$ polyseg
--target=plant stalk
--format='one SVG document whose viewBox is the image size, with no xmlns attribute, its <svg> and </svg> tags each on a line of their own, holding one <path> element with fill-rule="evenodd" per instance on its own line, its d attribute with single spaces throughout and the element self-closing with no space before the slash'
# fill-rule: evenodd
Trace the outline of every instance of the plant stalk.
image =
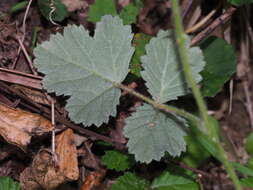
<svg viewBox="0 0 253 190">
<path fill-rule="evenodd" d="M 140 99 L 150 104 L 154 107 L 160 110 L 162 110 L 168 113 L 175 114 L 183 117 L 190 121 L 191 121 L 197 124 L 198 125 L 200 121 L 199 118 L 192 114 L 182 109 L 181 109 L 171 106 L 159 103 L 155 101 L 150 98 L 145 96 L 140 93 L 139 93 L 133 89 L 130 88 L 122 84 L 118 83 L 114 83 L 113 85 L 118 88 L 119 88 Z"/>
<path fill-rule="evenodd" d="M 172 0 L 172 8 L 174 24 L 175 28 L 176 38 L 177 41 L 179 54 L 181 61 L 184 73 L 185 76 L 188 83 L 191 88 L 200 112 L 200 114 L 204 122 L 204 125 L 211 140 L 213 140 L 217 146 L 218 152 L 220 158 L 235 186 L 237 190 L 242 190 L 242 187 L 232 165 L 229 162 L 226 154 L 219 140 L 218 134 L 216 133 L 213 125 L 208 121 L 209 115 L 208 117 L 207 109 L 199 88 L 198 88 L 196 83 L 192 75 L 191 68 L 189 62 L 189 57 L 187 52 L 186 41 L 186 37 L 184 33 L 183 26 L 181 20 L 180 10 L 178 2 L 178 0 Z"/>
</svg>

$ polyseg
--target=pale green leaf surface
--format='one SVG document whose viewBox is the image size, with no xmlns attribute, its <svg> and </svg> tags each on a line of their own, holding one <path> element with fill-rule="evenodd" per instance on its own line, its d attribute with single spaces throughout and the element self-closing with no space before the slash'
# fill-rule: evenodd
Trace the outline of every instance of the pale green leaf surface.
<svg viewBox="0 0 253 190">
<path fill-rule="evenodd" d="M 154 180 L 151 186 L 152 189 L 157 190 L 198 190 L 198 184 L 194 181 L 188 178 L 181 176 L 174 175 L 168 172 L 166 172 Z"/>
<path fill-rule="evenodd" d="M 132 173 L 128 172 L 123 175 L 124 176 L 119 177 L 113 185 L 112 184 L 111 190 L 148 190 L 149 188 L 148 189 L 149 184 L 146 180 L 139 177 Z"/>
<path fill-rule="evenodd" d="M 1 176 L 0 179 L 0 190 L 20 190 L 20 188 L 19 184 L 9 177 Z"/>
<path fill-rule="evenodd" d="M 174 156 L 178 156 L 186 149 L 186 145 L 184 139 L 185 133 L 184 128 L 185 124 L 184 120 L 178 117 L 171 115 L 167 115 L 164 113 L 154 109 L 153 107 L 147 104 L 145 104 L 138 108 L 136 112 L 126 119 L 126 125 L 124 129 L 124 135 L 130 139 L 127 144 L 129 152 L 134 154 L 137 161 L 149 163 L 153 160 L 159 161 L 166 151 L 170 153 L 170 155 Z"/>
<path fill-rule="evenodd" d="M 101 22 L 97 23 L 94 38 L 90 37 L 87 31 L 81 26 L 69 26 L 64 29 L 64 35 L 58 34 L 51 36 L 50 41 L 43 43 L 34 49 L 35 58 L 35 64 L 40 72 L 44 73 L 43 86 L 50 92 L 56 92 L 57 95 L 66 95 L 70 96 L 67 102 L 66 108 L 69 112 L 70 117 L 74 122 L 89 125 L 94 124 L 98 126 L 108 121 L 110 115 L 115 117 L 116 111 L 116 106 L 119 102 L 120 90 L 113 87 L 112 82 L 122 82 L 126 76 L 128 72 L 129 63 L 135 49 L 131 45 L 132 36 L 130 26 L 123 26 L 122 21 L 119 17 L 114 17 L 107 15 L 102 18 Z"/>
<path fill-rule="evenodd" d="M 178 96 L 186 95 L 189 91 L 184 76 L 179 59 L 176 44 L 174 40 L 172 31 L 159 31 L 157 38 L 152 38 L 146 48 L 147 55 L 141 57 L 143 64 L 144 71 L 140 72 L 145 81 L 149 91 L 155 100 L 161 103 L 164 103 L 171 100 L 177 99 Z M 196 82 L 200 82 L 201 78 L 199 73 L 203 68 L 205 64 L 203 60 L 203 56 L 201 50 L 197 47 L 190 48 L 190 39 L 191 38 L 187 37 L 187 44 L 191 67 L 193 76 Z"/>
</svg>

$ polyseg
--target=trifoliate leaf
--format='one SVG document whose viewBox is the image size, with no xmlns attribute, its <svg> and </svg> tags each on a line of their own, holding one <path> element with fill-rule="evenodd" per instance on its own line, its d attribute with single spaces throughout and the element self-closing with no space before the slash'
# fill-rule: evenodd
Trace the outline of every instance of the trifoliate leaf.
<svg viewBox="0 0 253 190">
<path fill-rule="evenodd" d="M 53 6 L 49 5 L 51 4 L 51 0 L 38 0 L 38 6 L 41 13 L 47 20 L 50 20 L 50 13 L 52 10 L 52 8 L 56 9 L 52 12 L 52 17 L 51 17 L 53 21 L 59 21 L 59 22 L 64 20 L 68 15 L 67 9 L 66 8 L 64 4 L 59 0 L 54 0 Z"/>
<path fill-rule="evenodd" d="M 116 8 L 114 0 L 96 0 L 94 4 L 89 7 L 88 20 L 89 21 L 95 23 L 99 21 L 100 21 L 101 17 L 105 15 L 109 15 L 116 16 L 117 14 Z"/>
<path fill-rule="evenodd" d="M 211 37 L 201 44 L 201 49 L 203 50 L 204 58 L 205 56 L 206 65 L 204 69 L 201 73 L 203 77 L 202 86 L 202 94 L 205 96 L 210 96 L 212 97 L 216 95 L 222 88 L 225 82 L 227 82 L 230 78 L 236 71 L 236 67 L 237 59 L 233 47 L 224 40 L 219 38 L 213 37 Z"/>
<path fill-rule="evenodd" d="M 20 190 L 20 187 L 18 183 L 17 183 L 12 179 L 8 177 L 2 176 L 0 178 L 0 190 Z"/>
<path fill-rule="evenodd" d="M 120 17 L 123 21 L 123 23 L 127 25 L 127 24 L 131 24 L 136 22 L 136 18 L 138 14 L 138 8 L 131 3 L 129 4 L 122 9 L 119 16 L 120 16 Z"/>
<path fill-rule="evenodd" d="M 174 175 L 168 172 L 166 172 L 162 174 L 162 175 L 155 179 L 151 186 L 152 189 L 157 190 L 198 190 L 198 184 L 194 181 L 191 179 L 186 178 L 186 177 Z"/>
<path fill-rule="evenodd" d="M 130 63 L 130 72 L 135 75 L 135 76 L 140 77 L 140 73 L 142 68 L 141 63 L 140 57 L 144 55 L 146 51 L 145 50 L 145 46 L 149 41 L 151 38 L 152 37 L 143 33 L 136 33 L 133 40 L 133 44 L 135 48 L 136 49 L 134 54 Z"/>
<path fill-rule="evenodd" d="M 112 184 L 111 190 L 148 190 L 149 182 L 143 179 L 142 179 L 134 174 L 129 172 L 128 172 L 123 175 L 124 176 L 119 177 L 113 185 Z"/>
<path fill-rule="evenodd" d="M 166 101 L 177 99 L 177 97 L 187 94 L 189 90 L 188 89 L 187 85 L 178 55 L 176 42 L 174 40 L 172 31 L 159 31 L 157 38 L 152 38 L 146 48 L 147 55 L 141 57 L 143 65 L 144 71 L 140 72 L 145 81 L 147 86 L 150 93 L 157 102 L 163 103 L 168 102 Z M 190 39 L 191 38 L 187 37 L 187 45 L 188 53 L 190 56 L 190 63 L 192 71 L 193 76 L 196 82 L 200 82 L 201 78 L 199 73 L 203 68 L 205 64 L 203 60 L 203 56 L 200 49 L 198 47 L 194 47 L 190 48 Z"/>
<path fill-rule="evenodd" d="M 117 171 L 123 171 L 130 168 L 130 161 L 129 156 L 126 155 L 117 151 L 107 151 L 105 155 L 102 158 L 102 162 L 107 168 L 111 169 L 115 169 Z"/>
<path fill-rule="evenodd" d="M 149 163 L 153 160 L 159 161 L 166 151 L 170 153 L 170 155 L 174 156 L 178 156 L 186 149 L 186 145 L 184 139 L 185 133 L 184 128 L 185 124 L 184 120 L 180 118 L 173 115 L 167 115 L 164 113 L 154 109 L 152 106 L 145 104 L 138 108 L 136 112 L 125 120 L 126 124 L 124 131 L 125 136 L 129 138 L 127 145 L 129 149 L 129 152 L 134 154 L 137 161 Z"/>
<path fill-rule="evenodd" d="M 88 32 L 81 26 L 69 26 L 64 29 L 64 35 L 58 34 L 51 36 L 50 41 L 43 43 L 34 49 L 35 58 L 35 64 L 41 72 L 45 74 L 43 81 L 44 88 L 51 92 L 56 92 L 57 95 L 65 95 L 69 96 L 66 107 L 72 120 L 77 123 L 82 123 L 88 126 L 94 124 L 98 126 L 108 121 L 110 115 L 115 117 L 116 111 L 116 106 L 119 102 L 120 90 L 113 87 L 114 82 L 122 83 L 128 72 L 129 63 L 134 50 L 131 46 L 132 35 L 130 26 L 123 26 L 122 21 L 119 17 L 113 17 L 108 15 L 103 17 L 101 22 L 97 23 L 94 38 L 90 37 Z"/>
</svg>

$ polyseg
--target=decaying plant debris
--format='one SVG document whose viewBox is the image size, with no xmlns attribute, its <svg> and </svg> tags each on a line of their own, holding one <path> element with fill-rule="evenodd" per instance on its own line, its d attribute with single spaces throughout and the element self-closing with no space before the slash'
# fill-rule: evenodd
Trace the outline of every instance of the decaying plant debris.
<svg viewBox="0 0 253 190">
<path fill-rule="evenodd" d="M 109 149 L 113 149 L 123 153 L 127 152 L 127 139 L 123 134 L 126 119 L 143 104 L 141 100 L 123 90 L 115 118 L 111 117 L 108 124 L 103 124 L 99 129 L 91 128 L 85 128 L 80 124 L 76 124 L 71 121 L 65 108 L 67 97 L 57 96 L 53 93 L 47 93 L 43 87 L 42 82 L 44 75 L 38 72 L 29 58 L 33 59 L 33 50 L 36 45 L 49 39 L 50 34 L 62 33 L 64 26 L 71 24 L 83 25 L 93 36 L 95 24 L 89 21 L 89 8 L 96 0 L 78 0 L 74 1 L 62 0 L 68 12 L 68 17 L 61 22 L 48 20 L 42 17 L 36 1 L 31 3 L 30 8 L 26 6 L 13 14 L 8 11 L 20 1 L 17 0 L 1 0 L 0 5 L 0 134 L 1 138 L 0 153 L 0 176 L 9 176 L 18 181 L 23 189 L 53 189 L 59 187 L 59 189 L 80 189 L 84 190 L 101 189 L 110 189 L 118 177 L 124 172 L 107 168 L 102 163 L 102 156 Z M 236 161 L 245 164 L 251 156 L 245 150 L 244 146 L 247 135 L 252 132 L 253 122 L 252 94 L 251 96 L 253 78 L 251 74 L 253 34 L 252 29 L 252 4 L 240 7 L 234 6 L 224 1 L 203 2 L 182 0 L 180 3 L 184 28 L 187 34 L 192 35 L 191 46 L 199 45 L 210 36 L 215 36 L 223 39 L 234 47 L 237 55 L 237 72 L 215 97 L 206 99 L 209 113 L 220 121 L 221 129 L 221 134 L 224 138 L 223 143 L 230 160 Z M 161 30 L 173 29 L 171 14 L 171 1 L 160 1 L 146 0 L 139 10 L 138 16 L 132 26 L 136 39 L 140 33 L 151 36 L 155 36 Z M 232 189 L 233 186 L 224 169 L 217 160 L 210 157 L 196 168 L 179 161 L 172 161 L 171 163 L 201 176 L 196 179 L 205 189 Z M 159 162 L 152 162 L 148 165 L 135 163 L 130 170 L 142 177 L 151 181 L 161 174 L 165 168 L 170 167 L 166 159 Z M 143 78 L 130 77 L 124 82 L 131 89 L 137 90 L 143 94 L 149 96 Z M 134 0 L 118 0 L 116 4 L 117 11 L 121 10 Z M 195 110 L 191 96 L 179 100 L 183 104 L 187 104 Z M 55 133 L 55 145 L 52 146 L 52 133 Z M 52 115 L 52 107 L 54 103 L 54 115 Z M 33 39 L 35 30 L 37 37 Z"/>
</svg>

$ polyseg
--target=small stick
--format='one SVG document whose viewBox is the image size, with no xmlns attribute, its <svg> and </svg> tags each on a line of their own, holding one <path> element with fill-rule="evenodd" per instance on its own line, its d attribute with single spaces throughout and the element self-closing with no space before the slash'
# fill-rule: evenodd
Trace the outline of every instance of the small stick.
<svg viewBox="0 0 253 190">
<path fill-rule="evenodd" d="M 228 115 L 230 115 L 232 111 L 233 97 L 233 84 L 234 84 L 233 80 L 234 79 L 230 80 L 229 85 L 229 111 Z"/>
<path fill-rule="evenodd" d="M 250 94 L 249 89 L 248 81 L 244 80 L 243 83 L 243 87 L 246 98 L 246 103 L 244 104 L 246 108 L 249 115 L 251 128 L 253 129 L 253 113 L 252 106 L 252 102 L 250 98 Z"/>
<path fill-rule="evenodd" d="M 170 163 L 172 162 L 176 164 L 180 167 L 184 169 L 192 171 L 194 173 L 202 175 L 200 176 L 205 176 L 209 178 L 210 179 L 214 178 L 213 177 L 213 176 L 205 172 L 195 168 L 193 168 L 187 165 L 182 162 L 173 160 L 165 160 L 165 163 Z"/>
<path fill-rule="evenodd" d="M 187 6 L 182 15 L 183 20 L 188 13 L 193 3 L 193 0 L 189 0 Z"/>
<path fill-rule="evenodd" d="M 91 139 L 96 140 L 101 140 L 112 144 L 116 147 L 121 147 L 119 148 L 124 149 L 125 145 L 121 143 L 116 141 L 113 139 L 103 135 L 97 133 L 79 126 L 74 124 L 61 115 L 60 115 L 56 113 L 56 121 L 66 126 L 66 127 L 70 128 L 79 133 L 83 135 L 85 135 L 91 137 Z M 24 100 L 29 104 L 27 104 L 22 101 L 19 103 L 26 107 L 40 114 L 49 119 L 51 119 L 51 113 L 49 109 L 33 101 L 28 97 L 24 95 L 20 92 L 12 88 L 11 88 L 6 84 L 2 82 L 0 82 L 0 90 L 1 90 L 9 94 L 14 94 L 18 96 L 22 99 Z"/>
<path fill-rule="evenodd" d="M 21 41 L 23 45 L 23 43 L 25 38 L 26 32 L 26 22 L 29 10 L 32 3 L 32 0 L 29 0 L 29 2 L 26 8 L 25 14 L 23 19 L 22 28 L 23 35 Z M 17 56 L 12 66 L 12 69 L 15 69 L 19 55 L 20 55 L 21 47 L 21 45 L 18 50 Z"/>
<path fill-rule="evenodd" d="M 53 100 L 51 99 L 53 98 L 50 98 L 51 102 L 51 122 L 53 127 L 52 134 L 52 153 L 55 154 L 55 104 Z"/>
<path fill-rule="evenodd" d="M 233 14 L 237 9 L 234 7 L 230 7 L 226 12 L 212 22 L 210 26 L 209 26 L 205 29 L 202 31 L 192 39 L 191 44 L 191 46 L 193 46 L 197 44 L 198 42 L 202 40 L 208 36 L 219 26 L 225 23 L 230 19 Z"/>
<path fill-rule="evenodd" d="M 212 10 L 209 14 L 196 24 L 190 28 L 186 29 L 185 33 L 186 31 L 187 35 L 188 33 L 192 33 L 195 32 L 205 24 L 216 12 L 218 10 L 214 9 L 216 10 Z"/>
<path fill-rule="evenodd" d="M 34 75 L 38 75 L 38 74 L 34 68 L 33 69 L 33 64 L 24 46 L 22 40 L 20 40 L 19 38 L 17 39 L 22 50 L 28 62 L 28 64 L 31 70 Z"/>
</svg>

